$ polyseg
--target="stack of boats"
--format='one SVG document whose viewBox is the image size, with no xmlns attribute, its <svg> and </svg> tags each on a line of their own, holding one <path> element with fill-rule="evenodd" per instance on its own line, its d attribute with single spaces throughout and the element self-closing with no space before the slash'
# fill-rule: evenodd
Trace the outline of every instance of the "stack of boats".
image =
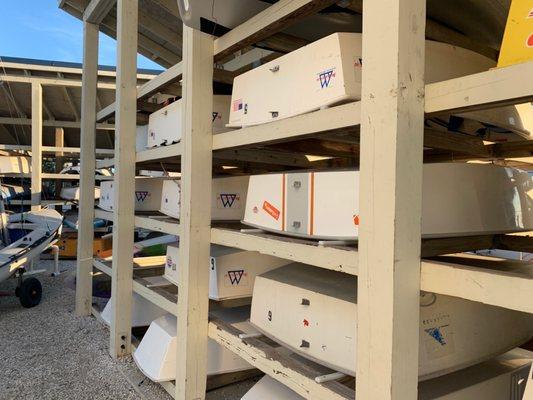
<svg viewBox="0 0 533 400">
<path fill-rule="evenodd" d="M 356 376 L 357 277 L 288 261 L 250 251 L 243 251 L 212 245 L 209 263 L 209 298 L 216 302 L 246 298 L 250 308 L 218 309 L 218 313 L 243 332 L 264 334 L 296 354 L 347 375 Z M 510 390 L 519 390 L 531 366 L 531 353 L 513 349 L 533 337 L 533 315 L 433 293 L 420 293 L 420 353 L 419 372 L 422 399 L 484 398 Z M 334 34 L 234 78 L 233 97 L 215 96 L 213 134 L 219 133 L 227 125 L 234 128 L 265 123 L 360 99 L 361 65 L 361 34 Z M 287 173 L 212 179 L 212 220 L 240 221 L 249 226 L 274 233 L 311 239 L 357 241 L 359 229 L 359 172 L 355 170 Z M 529 194 L 533 186 L 533 181 L 527 173 L 517 169 L 482 164 L 444 163 L 423 166 L 422 236 L 432 238 L 529 231 L 533 229 L 533 204 Z M 142 316 L 133 319 L 150 325 L 134 356 L 137 365 L 153 381 L 167 381 L 175 378 L 176 317 L 138 304 L 133 312 L 146 313 Z M 440 43 L 427 41 L 426 81 L 434 82 L 487 70 L 493 66 L 492 61 L 470 51 Z M 516 140 L 530 137 L 515 106 L 504 106 L 495 111 L 464 113 L 426 122 L 449 129 L 453 119 L 470 120 L 485 128 L 491 139 L 502 138 Z M 134 202 L 138 211 L 159 211 L 173 218 L 180 217 L 180 180 L 137 178 Z M 180 140 L 181 101 L 176 101 L 151 116 L 148 130 L 148 146 L 170 145 Z M 209 375 L 251 368 L 247 363 L 213 341 L 208 342 Z M 263 378 L 243 399 L 301 398 L 269 378 Z M 171 245 L 167 249 L 164 279 L 177 285 L 180 265 L 179 247 Z M 103 182 L 99 206 L 112 212 L 114 195 L 112 182 Z M 477 128 L 467 133 L 477 134 Z"/>
</svg>

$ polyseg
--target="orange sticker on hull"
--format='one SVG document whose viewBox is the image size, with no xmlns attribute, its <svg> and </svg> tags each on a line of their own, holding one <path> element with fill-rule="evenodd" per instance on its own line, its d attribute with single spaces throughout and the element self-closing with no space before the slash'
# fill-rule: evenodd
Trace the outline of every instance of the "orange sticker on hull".
<svg viewBox="0 0 533 400">
<path fill-rule="evenodd" d="M 280 216 L 280 212 L 277 208 L 267 201 L 264 201 L 263 206 L 263 210 L 267 212 L 270 215 L 276 220 L 278 220 Z"/>
</svg>

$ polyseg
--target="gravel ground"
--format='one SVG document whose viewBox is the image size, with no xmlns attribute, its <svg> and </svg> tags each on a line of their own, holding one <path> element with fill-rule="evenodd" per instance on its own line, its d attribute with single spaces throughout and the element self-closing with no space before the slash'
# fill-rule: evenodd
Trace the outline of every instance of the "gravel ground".
<svg viewBox="0 0 533 400">
<path fill-rule="evenodd" d="M 64 284 L 70 272 L 66 272 L 57 277 L 51 277 L 47 274 L 38 275 L 43 287 L 43 299 L 40 305 L 31 309 L 22 309 L 16 297 L 0 297 L 0 400 L 37 399 L 41 400 L 54 399 L 171 399 L 161 386 L 146 379 L 136 367 L 131 357 L 115 361 L 108 355 L 108 330 L 92 317 L 77 317 L 74 312 L 74 292 Z M 253 385 L 254 379 L 218 389 L 207 394 L 207 400 L 238 400 Z M 0 292 L 14 291 L 16 281 L 12 279 L 0 284 Z M 75 261 L 61 261 L 61 269 L 74 269 Z M 43 260 L 37 268 L 52 268 L 52 262 Z"/>
</svg>

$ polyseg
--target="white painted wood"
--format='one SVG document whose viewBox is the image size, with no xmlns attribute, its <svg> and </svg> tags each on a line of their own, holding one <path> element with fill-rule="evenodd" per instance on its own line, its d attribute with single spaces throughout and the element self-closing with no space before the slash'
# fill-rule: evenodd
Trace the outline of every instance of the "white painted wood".
<svg viewBox="0 0 533 400">
<path fill-rule="evenodd" d="M 179 62 L 153 78 L 138 88 L 137 93 L 137 99 L 141 99 L 156 93 L 160 88 L 168 84 L 177 80 L 182 74 L 182 63 Z M 107 119 L 115 113 L 116 103 L 112 103 L 97 113 L 97 121 L 102 121 Z"/>
<path fill-rule="evenodd" d="M 110 354 L 114 357 L 126 355 L 131 352 L 131 321 L 133 245 L 134 241 L 134 205 L 132 191 L 135 185 L 135 164 L 131 161 L 135 159 L 136 131 L 136 111 L 137 107 L 136 94 L 136 69 L 138 25 L 138 0 L 117 0 L 117 87 L 116 98 L 117 110 L 116 117 L 115 158 L 117 163 L 114 183 L 115 187 L 113 237 L 112 286 L 113 315 L 111 325 Z"/>
<path fill-rule="evenodd" d="M 82 152 L 79 147 L 69 147 L 47 146 L 42 146 L 42 153 L 55 153 L 60 152 L 64 154 L 67 153 L 72 153 L 74 154 Z M 10 150 L 27 151 L 31 151 L 31 146 L 17 145 L 12 145 L 0 144 L 0 150 Z M 114 154 L 114 149 L 96 149 L 96 154 L 103 155 Z"/>
<path fill-rule="evenodd" d="M 213 69 L 213 40 L 211 36 L 184 26 L 183 31 L 183 110 L 182 139 L 183 152 L 182 157 L 181 217 L 180 258 L 183 268 L 180 268 L 178 306 L 176 368 L 176 400 L 205 399 L 207 368 L 207 335 L 209 270 L 204 267 L 209 262 L 210 242 L 210 224 L 212 153 L 212 116 L 213 98 L 212 91 Z"/>
<path fill-rule="evenodd" d="M 358 261 L 358 253 L 352 249 L 331 247 L 317 246 L 315 242 L 307 242 L 290 239 L 281 238 L 274 236 L 266 236 L 259 234 L 242 233 L 238 231 L 218 228 L 212 228 L 211 233 L 211 239 L 212 243 L 248 250 L 255 251 L 294 261 L 313 265 L 353 275 L 357 275 Z"/>
<path fill-rule="evenodd" d="M 41 84 L 37 83 L 32 83 L 31 88 L 32 98 L 31 96 L 32 111 L 31 136 L 32 140 L 31 144 L 32 148 L 32 156 L 31 163 L 32 167 L 31 172 L 31 211 L 37 211 L 41 208 L 40 204 L 42 188 L 42 152 L 43 116 L 43 97 Z"/>
<path fill-rule="evenodd" d="M 418 361 L 421 220 L 422 166 L 424 102 L 425 0 L 385 0 L 378 2 L 364 2 L 363 37 L 363 55 L 364 65 L 362 79 L 360 215 L 358 300 L 359 304 L 356 397 L 361 399 L 384 400 L 417 399 Z"/>
<path fill-rule="evenodd" d="M 214 41 L 214 52 L 215 56 L 229 49 L 258 32 L 266 28 L 270 25 L 289 16 L 310 5 L 315 0 L 281 0 L 263 11 L 257 14 Z"/>
<path fill-rule="evenodd" d="M 104 19 L 115 4 L 117 0 L 92 0 L 87 6 L 83 14 L 83 20 L 89 23 L 98 24 Z"/>
<path fill-rule="evenodd" d="M 83 234 L 79 235 L 77 246 L 76 307 L 76 314 L 86 316 L 90 315 L 92 306 L 92 285 L 94 222 L 95 174 L 96 105 L 98 70 L 98 44 L 99 26 L 84 21 L 84 36 L 83 77 L 81 115 L 80 152 L 80 182 L 78 228 Z"/>
<path fill-rule="evenodd" d="M 278 351 L 269 346 L 264 345 L 261 341 L 261 347 L 249 344 L 237 335 L 225 330 L 219 329 L 215 323 L 210 322 L 208 333 L 210 338 L 239 355 L 246 361 L 252 365 L 306 398 L 320 400 L 324 399 L 333 400 L 342 400 L 353 399 L 353 392 L 345 387 L 343 391 L 336 390 L 340 385 L 336 385 L 332 388 L 329 383 L 323 384 L 316 383 L 314 379 L 316 375 L 309 371 L 302 368 L 298 371 L 294 369 L 295 364 L 289 351 L 278 348 Z M 273 400 L 268 397 L 263 400 Z"/>
<path fill-rule="evenodd" d="M 38 83 L 44 86 L 58 86 L 77 87 L 81 87 L 82 83 L 80 79 L 62 78 L 48 78 L 36 76 L 10 75 L 8 74 L 4 74 L 0 76 L 0 81 L 8 82 L 29 83 Z M 115 89 L 116 85 L 114 83 L 98 82 L 98 89 Z"/>
<path fill-rule="evenodd" d="M 50 127 L 73 128 L 80 128 L 82 123 L 74 121 L 47 120 L 43 120 L 43 126 Z M 27 118 L 18 118 L 4 117 L 0 117 L 0 124 L 9 125 L 31 125 L 31 119 Z M 96 125 L 98 130 L 114 130 L 115 128 L 114 124 L 100 123 Z"/>
<path fill-rule="evenodd" d="M 488 108 L 493 107 L 498 104 L 516 104 L 533 100 L 533 83 L 529 80 L 517 79 L 517 77 L 533 75 L 533 61 L 527 62 L 506 67 L 493 69 L 480 73 L 436 83 L 428 84 L 426 88 L 425 113 L 433 113 L 454 110 L 461 110 L 466 108 L 470 110 Z"/>
<path fill-rule="evenodd" d="M 213 137 L 213 150 L 218 150 L 254 144 L 264 144 L 281 140 L 287 138 L 296 138 L 314 134 L 325 131 L 345 128 L 360 125 L 360 102 L 354 102 L 338 106 L 273 122 L 266 124 L 248 127 L 235 131 L 218 134 Z"/>
</svg>

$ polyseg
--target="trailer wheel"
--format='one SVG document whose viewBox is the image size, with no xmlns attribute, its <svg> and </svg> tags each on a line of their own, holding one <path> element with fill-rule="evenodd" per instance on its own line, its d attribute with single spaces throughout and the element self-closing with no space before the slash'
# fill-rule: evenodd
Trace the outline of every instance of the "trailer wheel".
<svg viewBox="0 0 533 400">
<path fill-rule="evenodd" d="M 39 280 L 35 278 L 29 278 L 24 280 L 23 280 L 19 288 L 19 298 L 21 305 L 25 308 L 31 308 L 36 306 L 40 303 L 42 296 L 42 286 Z"/>
</svg>

